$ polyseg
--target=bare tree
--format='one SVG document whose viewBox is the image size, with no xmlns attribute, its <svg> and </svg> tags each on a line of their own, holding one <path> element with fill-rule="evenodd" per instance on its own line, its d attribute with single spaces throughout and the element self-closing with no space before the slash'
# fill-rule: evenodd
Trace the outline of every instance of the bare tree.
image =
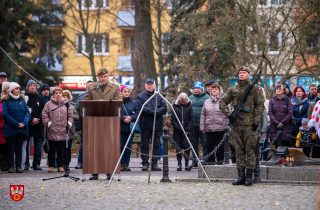
<svg viewBox="0 0 320 210">
<path fill-rule="evenodd" d="M 153 51 L 154 50 L 153 45 L 152 34 L 151 13 L 150 0 L 135 0 L 135 18 L 136 40 L 136 47 L 135 51 L 132 56 L 132 64 L 134 71 L 135 83 L 134 87 L 133 96 L 140 92 L 144 89 L 144 83 L 146 78 L 150 77 L 156 80 L 157 78 L 155 63 Z"/>
</svg>

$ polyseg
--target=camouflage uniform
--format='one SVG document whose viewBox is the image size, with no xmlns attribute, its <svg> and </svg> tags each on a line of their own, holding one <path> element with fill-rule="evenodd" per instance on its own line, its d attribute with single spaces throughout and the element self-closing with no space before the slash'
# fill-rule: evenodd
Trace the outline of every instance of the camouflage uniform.
<svg viewBox="0 0 320 210">
<path fill-rule="evenodd" d="M 258 141 L 257 136 L 257 131 L 253 132 L 253 125 L 258 126 L 261 119 L 264 108 L 264 98 L 262 90 L 259 86 L 255 85 L 248 96 L 244 105 L 247 107 L 251 108 L 251 112 L 241 112 L 241 114 L 245 119 L 241 120 L 237 117 L 233 124 L 236 127 L 230 133 L 232 141 L 229 142 L 234 146 L 237 156 L 236 160 L 238 170 L 242 168 L 254 169 L 256 164 L 255 155 L 255 149 Z M 232 114 L 227 106 L 231 102 L 233 107 L 236 107 L 239 101 L 245 90 L 248 86 L 250 82 L 250 79 L 239 81 L 238 85 L 229 89 L 220 101 L 219 106 L 220 110 L 228 117 Z"/>
</svg>

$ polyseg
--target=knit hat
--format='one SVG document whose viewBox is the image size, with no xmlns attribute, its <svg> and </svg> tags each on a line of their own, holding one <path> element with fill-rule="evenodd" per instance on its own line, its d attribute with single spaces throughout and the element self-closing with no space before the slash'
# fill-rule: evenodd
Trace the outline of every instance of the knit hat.
<svg viewBox="0 0 320 210">
<path fill-rule="evenodd" d="M 302 125 L 308 124 L 309 120 L 308 118 L 303 118 L 302 121 Z"/>
<path fill-rule="evenodd" d="M 3 82 L 2 85 L 2 92 L 4 92 L 8 87 L 9 89 L 10 83 L 11 82 Z"/>
<path fill-rule="evenodd" d="M 50 88 L 49 85 L 45 83 L 46 84 L 41 85 L 40 88 L 40 93 L 44 90 L 49 90 L 50 92 Z"/>
<path fill-rule="evenodd" d="M 121 85 L 120 92 L 124 91 L 123 90 L 123 89 L 128 88 L 129 88 L 130 91 L 130 88 L 128 86 L 124 85 L 122 87 Z"/>
<path fill-rule="evenodd" d="M 243 66 L 238 69 L 238 73 L 241 71 L 245 71 L 250 74 L 250 69 L 247 67 Z"/>
<path fill-rule="evenodd" d="M 67 97 L 69 100 L 70 102 L 73 98 L 71 92 L 69 90 L 65 90 L 62 92 L 62 96 L 67 96 Z"/>
<path fill-rule="evenodd" d="M 289 84 L 287 83 L 283 83 L 282 85 L 286 88 L 288 88 L 290 91 Z"/>
<path fill-rule="evenodd" d="M 15 88 L 20 87 L 21 88 L 19 84 L 15 82 L 11 82 L 9 86 L 9 89 L 11 93 Z"/>
<path fill-rule="evenodd" d="M 206 86 L 211 85 L 215 83 L 215 81 L 211 80 L 209 81 L 204 85 Z"/>
<path fill-rule="evenodd" d="M 33 84 L 37 87 L 37 83 L 33 80 L 30 79 L 27 84 L 26 88 L 27 92 L 29 87 L 32 83 Z"/>
<path fill-rule="evenodd" d="M 108 68 L 103 67 L 99 69 L 97 73 L 97 76 L 100 76 L 108 73 L 110 72 L 106 69 Z"/>
<path fill-rule="evenodd" d="M 195 81 L 193 88 L 200 88 L 203 92 L 203 83 L 199 81 L 197 81 L 196 83 Z"/>
</svg>

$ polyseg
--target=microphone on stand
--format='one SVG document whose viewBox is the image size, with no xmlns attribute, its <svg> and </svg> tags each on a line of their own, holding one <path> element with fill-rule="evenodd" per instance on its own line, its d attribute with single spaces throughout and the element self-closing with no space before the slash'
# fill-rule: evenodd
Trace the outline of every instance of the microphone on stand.
<svg viewBox="0 0 320 210">
<path fill-rule="evenodd" d="M 99 89 L 102 85 L 100 82 L 97 86 L 97 89 Z"/>
</svg>

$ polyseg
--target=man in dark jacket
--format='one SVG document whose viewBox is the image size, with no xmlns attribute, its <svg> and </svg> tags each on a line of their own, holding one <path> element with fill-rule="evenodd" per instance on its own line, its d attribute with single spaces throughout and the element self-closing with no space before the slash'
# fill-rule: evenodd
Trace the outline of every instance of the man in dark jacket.
<svg viewBox="0 0 320 210">
<path fill-rule="evenodd" d="M 192 143 L 195 151 L 198 157 L 199 157 L 199 139 L 200 139 L 203 149 L 203 156 L 207 156 L 207 144 L 206 133 L 201 132 L 200 129 L 200 118 L 203 105 L 206 100 L 211 97 L 206 93 L 206 92 L 203 87 L 203 83 L 198 81 L 194 83 L 194 93 L 188 98 L 191 100 L 194 114 L 194 130 L 193 141 Z M 194 160 L 190 166 L 191 167 L 198 167 L 198 162 L 197 164 Z M 195 158 L 195 156 L 193 153 L 193 158 Z"/>
<path fill-rule="evenodd" d="M 156 100 L 154 96 L 145 106 L 143 110 L 141 109 L 143 105 L 154 93 L 154 79 L 148 78 L 145 83 L 145 87 L 146 91 L 142 92 L 137 95 L 137 104 L 141 112 L 142 112 L 139 121 L 141 132 L 141 152 L 145 154 L 149 154 L 149 141 L 152 137 L 155 106 L 155 102 Z M 160 143 L 160 136 L 162 135 L 163 121 L 163 115 L 166 114 L 167 110 L 166 102 L 162 98 L 158 97 L 157 100 L 157 106 L 156 119 L 154 140 L 153 151 L 153 155 L 159 155 Z M 142 171 L 147 171 L 149 166 L 148 156 L 142 155 L 141 156 L 143 166 Z M 157 167 L 157 162 L 158 158 L 153 156 L 152 161 L 152 171 L 161 171 L 161 168 Z"/>
<path fill-rule="evenodd" d="M 77 111 L 80 117 L 80 119 L 76 121 L 75 122 L 75 131 L 81 131 L 80 138 L 80 145 L 79 149 L 78 162 L 76 167 L 74 168 L 77 169 L 82 169 L 83 167 L 83 161 L 82 144 L 82 118 L 80 112 L 79 101 L 84 99 L 85 95 L 84 93 L 84 95 L 78 98 L 76 102 L 75 108 Z M 93 83 L 93 81 L 92 80 L 88 80 L 86 83 L 86 87 L 88 87 L 88 85 Z"/>
<path fill-rule="evenodd" d="M 206 92 L 209 96 L 211 93 L 211 87 L 213 83 L 214 85 L 215 81 L 211 80 L 207 82 L 205 86 L 206 90 Z"/>
<path fill-rule="evenodd" d="M 41 96 L 45 99 L 44 100 L 46 104 L 49 100 L 50 102 L 50 99 L 52 95 L 50 92 L 50 88 L 48 84 L 44 84 L 40 86 L 40 92 Z"/>
<path fill-rule="evenodd" d="M 34 153 L 33 166 L 33 170 L 43 170 L 40 166 L 41 158 L 42 155 L 43 133 L 44 128 L 42 122 L 42 111 L 45 105 L 45 102 L 42 96 L 38 95 L 36 92 L 37 85 L 35 81 L 33 80 L 29 80 L 27 84 L 26 94 L 29 98 L 27 104 L 27 105 L 31 112 L 31 120 L 29 124 L 29 137 L 33 137 L 34 145 Z"/>
<path fill-rule="evenodd" d="M 317 92 L 317 86 L 315 84 L 311 84 L 309 87 L 309 93 L 307 97 L 307 102 L 309 105 L 310 107 L 310 104 L 316 100 Z"/>
<path fill-rule="evenodd" d="M 287 97 L 291 100 L 293 96 L 293 95 L 292 91 L 291 91 L 288 83 L 283 83 L 283 85 L 285 89 L 285 93 Z"/>
</svg>

